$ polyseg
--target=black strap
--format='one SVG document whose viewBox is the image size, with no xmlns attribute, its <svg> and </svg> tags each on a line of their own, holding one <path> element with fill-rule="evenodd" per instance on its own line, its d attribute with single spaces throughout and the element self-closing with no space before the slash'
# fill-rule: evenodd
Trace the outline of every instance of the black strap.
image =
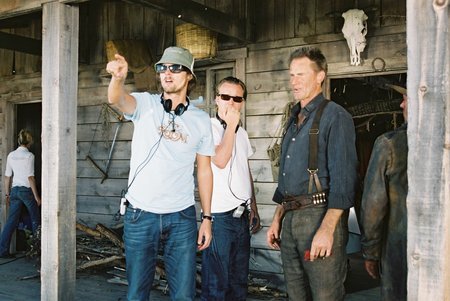
<svg viewBox="0 0 450 301">
<path fill-rule="evenodd" d="M 318 192 L 321 192 L 322 190 L 317 174 L 318 168 L 318 154 L 319 140 L 318 142 L 320 120 L 323 112 L 325 108 L 329 102 L 329 100 L 324 99 L 318 106 L 311 128 L 309 130 L 309 156 L 308 171 L 310 174 L 310 180 L 309 184 L 308 193 L 312 193 L 312 185 L 314 180 Z"/>
</svg>

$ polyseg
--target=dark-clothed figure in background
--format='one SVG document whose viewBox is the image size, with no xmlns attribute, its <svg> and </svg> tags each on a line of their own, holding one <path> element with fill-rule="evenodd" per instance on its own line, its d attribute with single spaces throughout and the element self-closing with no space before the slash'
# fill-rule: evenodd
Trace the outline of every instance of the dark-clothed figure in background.
<svg viewBox="0 0 450 301">
<path fill-rule="evenodd" d="M 361 209 L 362 243 L 362 249 L 365 260 L 365 267 L 370 276 L 376 279 L 381 276 L 381 292 L 382 300 L 399 301 L 407 299 L 406 285 L 407 281 L 407 256 L 406 252 L 407 242 L 407 218 L 406 199 L 408 190 L 407 175 L 407 155 L 408 151 L 407 138 L 407 90 L 399 86 L 390 85 L 392 88 L 403 95 L 401 106 L 406 123 L 397 129 L 379 136 L 375 142 L 364 182 L 364 188 Z"/>
<path fill-rule="evenodd" d="M 253 181 L 250 170 L 248 160 L 253 153 L 247 133 L 240 125 L 240 112 L 244 105 L 247 94 L 246 86 L 242 81 L 234 77 L 226 77 L 219 82 L 216 87 L 217 116 L 211 119 L 215 148 L 215 154 L 212 158 L 213 182 L 213 193 L 211 210 L 213 218 L 213 237 L 210 247 L 202 252 L 202 288 L 201 299 L 205 301 L 245 301 L 247 297 L 250 251 L 250 225 L 249 221 L 254 223 L 251 230 L 254 234 L 260 228 L 258 212 L 254 192 Z"/>
<path fill-rule="evenodd" d="M 18 226 L 22 207 L 26 207 L 31 218 L 33 235 L 35 234 L 40 225 L 40 216 L 39 207 L 41 204 L 41 199 L 39 195 L 34 174 L 34 155 L 29 150 L 33 142 L 32 134 L 23 128 L 19 133 L 18 140 L 19 147 L 8 155 L 6 164 L 5 179 L 5 185 L 4 189 L 7 203 L 9 201 L 9 212 L 7 220 L 4 226 L 0 241 L 0 257 L 12 257 L 9 251 L 12 234 Z"/>
<path fill-rule="evenodd" d="M 128 204 L 124 218 L 124 237 L 128 286 L 128 300 L 148 300 L 154 277 L 156 260 L 160 246 L 163 248 L 165 269 L 167 274 L 171 300 L 195 300 L 196 251 L 206 249 L 211 241 L 211 207 L 212 183 L 211 156 L 215 154 L 210 119 L 207 114 L 189 103 L 188 98 L 190 83 L 196 80 L 193 70 L 194 60 L 192 55 L 187 49 L 176 47 L 165 48 L 162 58 L 155 65 L 163 90 L 163 94 L 137 93 L 128 94 L 125 90 L 124 85 L 128 70 L 128 64 L 123 56 L 116 54 L 114 61 L 109 62 L 106 69 L 112 76 L 108 91 L 108 101 L 123 112 L 126 118 L 133 121 L 134 127 L 130 165 L 130 173 L 125 196 Z M 197 229 L 194 190 L 194 165 L 197 161 L 197 177 L 203 217 L 197 236 Z"/>
<path fill-rule="evenodd" d="M 355 130 L 351 115 L 344 108 L 333 102 L 328 102 L 324 109 L 318 131 L 310 131 L 314 118 L 325 99 L 322 93 L 322 84 L 326 77 L 327 69 L 326 59 L 318 48 L 302 48 L 294 51 L 291 55 L 289 61 L 290 85 L 297 104 L 293 108 L 282 144 L 278 187 L 274 196 L 274 201 L 281 204 L 277 206 L 272 223 L 267 233 L 267 244 L 274 249 L 280 248 L 289 300 L 323 300 L 335 301 L 344 299 L 345 291 L 344 284 L 347 268 L 346 245 L 348 237 L 348 209 L 353 206 L 357 176 L 357 158 L 355 144 Z M 318 135 L 316 179 L 313 172 L 309 172 L 309 149 L 311 132 Z M 317 195 L 318 191 L 326 192 L 328 202 L 321 201 L 314 205 L 311 194 Z"/>
</svg>

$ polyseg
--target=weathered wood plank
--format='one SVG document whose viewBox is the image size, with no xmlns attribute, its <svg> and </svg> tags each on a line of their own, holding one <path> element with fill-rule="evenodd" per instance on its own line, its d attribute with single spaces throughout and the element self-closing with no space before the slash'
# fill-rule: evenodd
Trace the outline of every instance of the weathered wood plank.
<svg viewBox="0 0 450 301">
<path fill-rule="evenodd" d="M 129 174 L 129 160 L 120 160 L 115 159 L 111 160 L 108 172 L 108 177 L 103 183 L 103 185 L 108 185 L 111 183 L 111 179 L 127 179 Z M 97 181 L 101 182 L 103 175 L 87 160 L 81 157 L 77 162 L 77 178 L 89 178 L 93 181 Z M 105 173 L 107 160 L 105 159 L 100 159 L 93 157 L 92 158 L 95 162 Z"/>
<path fill-rule="evenodd" d="M 123 7 L 125 12 L 124 15 L 124 19 L 130 22 L 124 22 L 124 30 L 123 28 L 124 39 L 137 40 L 143 40 L 143 33 L 142 29 L 144 25 L 143 23 L 144 19 L 144 8 L 140 5 L 132 4 L 128 4 Z"/>
<path fill-rule="evenodd" d="M 258 25 L 258 30 L 256 30 L 256 41 L 259 42 L 271 40 L 274 40 L 275 37 L 274 32 L 274 12 L 276 0 L 266 0 L 264 5 L 256 5 L 255 10 L 255 20 Z"/>
<path fill-rule="evenodd" d="M 277 133 L 277 129 L 279 128 L 281 123 L 282 115 L 258 115 L 256 116 L 249 116 L 245 119 L 247 119 L 247 131 L 250 138 L 262 138 L 273 137 Z"/>
<path fill-rule="evenodd" d="M 111 149 L 111 140 L 106 144 L 100 141 L 101 142 L 93 142 L 91 146 L 91 142 L 77 142 L 77 160 L 84 160 L 88 154 L 93 158 L 100 160 L 107 160 Z M 112 160 L 129 160 L 131 153 L 131 141 L 120 141 L 116 140 L 112 153 Z"/>
<path fill-rule="evenodd" d="M 335 19 L 342 18 L 341 16 L 333 16 L 334 5 L 334 1 L 319 1 L 315 0 L 315 35 L 321 35 L 329 33 L 335 33 L 337 28 L 335 25 Z"/>
<path fill-rule="evenodd" d="M 55 2 L 43 5 L 43 14 L 42 109 L 42 192 L 42 234 L 41 299 L 46 300 L 72 300 L 75 295 L 76 241 L 75 238 L 76 194 L 76 139 L 77 85 L 78 65 L 78 24 L 79 16 L 78 7 L 65 5 Z"/>
<path fill-rule="evenodd" d="M 86 212 L 82 212 L 77 214 L 77 221 L 81 222 L 81 223 L 93 228 L 99 223 L 100 223 L 110 228 L 114 228 L 123 225 L 123 218 L 122 218 L 118 221 L 117 222 L 114 218 L 114 214 L 100 214 L 94 213 L 94 214 Z"/>
<path fill-rule="evenodd" d="M 78 104 L 79 106 L 94 105 L 102 104 L 107 102 L 107 83 L 109 83 L 109 78 L 101 78 L 106 82 L 102 82 L 102 84 L 95 85 L 87 88 L 79 89 L 79 93 Z M 128 83 L 125 87 L 126 90 L 130 92 L 134 91 L 134 86 L 129 84 Z M 127 79 L 127 83 L 129 82 Z"/>
<path fill-rule="evenodd" d="M 101 183 L 101 178 L 98 179 L 98 181 L 91 178 L 77 178 L 77 194 L 81 195 L 96 196 L 120 196 L 123 188 L 124 190 L 127 186 L 128 179 L 109 179 L 102 184 Z"/>
<path fill-rule="evenodd" d="M 104 140 L 101 136 L 101 125 L 93 124 L 80 124 L 77 128 L 77 138 L 79 142 L 102 141 Z M 122 124 L 117 136 L 117 141 L 126 140 L 131 140 L 133 131 L 133 124 L 130 122 L 126 122 Z M 112 135 L 115 133 L 111 132 Z M 112 140 L 112 136 L 111 136 L 111 140 Z"/>
<path fill-rule="evenodd" d="M 380 16 L 381 26 L 389 26 L 401 24 L 404 24 L 406 19 L 406 2 L 397 0 L 380 0 L 380 7 L 383 9 Z"/>
<path fill-rule="evenodd" d="M 243 41 L 247 40 L 245 20 L 231 14 L 225 14 L 218 10 L 211 8 L 207 8 L 203 5 L 190 0 L 173 0 L 169 3 L 162 0 L 145 0 L 147 1 L 139 0 L 130 0 L 127 2 L 132 2 L 142 4 L 142 5 L 155 8 L 164 13 L 172 16 L 176 18 L 181 15 L 185 22 L 196 24 L 227 36 L 233 37 Z M 200 14 L 197 12 L 203 12 Z"/>
<path fill-rule="evenodd" d="M 77 215 L 82 213 L 99 214 L 110 215 L 114 214 L 118 211 L 119 207 L 120 200 L 120 196 L 93 196 L 78 194 L 77 197 Z"/>
<path fill-rule="evenodd" d="M 337 41 L 326 42 L 318 44 L 312 41 L 308 43 L 300 44 L 290 47 L 282 47 L 270 49 L 253 51 L 249 50 L 249 56 L 246 63 L 248 73 L 279 70 L 287 70 L 289 56 L 291 52 L 299 47 L 312 46 L 320 47 L 326 58 L 330 68 L 333 63 L 340 63 L 348 61 L 348 47 L 346 42 L 343 38 Z M 364 61 L 360 68 L 364 68 L 364 72 L 370 71 L 374 72 L 371 65 L 372 60 L 377 57 L 381 57 L 387 62 L 385 68 L 389 71 L 392 67 L 389 65 L 396 65 L 392 59 L 397 60 L 406 56 L 406 36 L 404 33 L 394 34 L 366 38 L 368 46 L 362 54 Z M 277 91 L 272 85 L 270 90 L 266 89 L 263 91 Z M 254 92 L 254 90 L 249 90 L 249 93 Z M 286 77 L 288 80 L 288 75 L 286 72 Z M 247 78 L 247 82 L 250 82 Z"/>
<path fill-rule="evenodd" d="M 265 42 L 256 43 L 247 45 L 250 51 L 291 47 L 298 47 L 302 45 L 315 44 L 319 44 L 333 42 L 342 40 L 343 36 L 339 29 L 336 33 L 330 33 L 312 36 L 303 38 L 304 37 L 299 37 L 288 39 L 272 40 Z M 400 25 L 378 28 L 374 30 L 368 32 L 367 38 L 371 37 L 387 35 L 403 33 L 404 35 L 406 32 L 406 23 Z"/>
<path fill-rule="evenodd" d="M 408 78 L 407 82 L 408 96 L 408 173 L 407 218 L 408 222 L 407 237 L 408 281 L 407 281 L 408 300 L 450 300 L 450 258 L 447 254 L 450 246 L 450 124 L 450 84 L 448 78 L 450 64 L 449 29 L 449 1 L 422 2 L 418 0 L 408 1 L 408 40 Z"/>
<path fill-rule="evenodd" d="M 296 0 L 296 5 L 295 10 L 296 12 L 294 21 L 295 31 L 295 36 L 306 37 L 314 35 L 316 30 L 315 25 L 315 21 L 316 17 L 315 12 L 316 1 L 304 0 Z"/>
<path fill-rule="evenodd" d="M 256 182 L 255 180 L 254 184 L 256 197 L 257 205 L 275 205 L 275 204 L 272 200 L 273 195 L 275 190 L 277 186 L 277 183 L 269 182 Z"/>
<path fill-rule="evenodd" d="M 261 182 L 273 182 L 273 178 L 272 174 L 271 165 L 269 160 L 251 160 L 249 163 L 254 181 Z"/>
<path fill-rule="evenodd" d="M 275 142 L 274 138 L 254 138 L 250 139 L 250 142 L 254 151 L 254 153 L 250 159 L 253 160 L 269 160 L 269 158 L 267 152 L 267 148 Z"/>
<path fill-rule="evenodd" d="M 89 23 L 92 28 L 96 28 L 93 35 L 90 31 L 89 36 L 89 50 L 90 48 L 89 63 L 92 64 L 97 64 L 102 63 L 106 61 L 106 52 L 104 47 L 105 43 L 108 39 L 108 13 L 107 9 L 108 3 L 103 1 L 89 1 Z"/>
<path fill-rule="evenodd" d="M 255 115 L 278 114 L 283 113 L 287 103 L 292 102 L 292 94 L 290 90 L 285 90 L 283 91 L 278 91 L 263 93 L 253 93 L 248 95 L 246 102 L 246 116 Z"/>
<path fill-rule="evenodd" d="M 124 23 L 132 23 L 135 21 L 134 16 L 130 16 L 126 15 L 125 7 L 129 5 L 121 1 L 115 1 L 109 3 L 106 8 L 107 10 L 107 16 L 109 21 L 107 25 L 108 27 L 108 34 L 105 40 L 105 42 L 108 40 L 120 40 L 124 39 Z M 118 20 L 127 20 L 128 22 L 118 22 Z"/>
</svg>

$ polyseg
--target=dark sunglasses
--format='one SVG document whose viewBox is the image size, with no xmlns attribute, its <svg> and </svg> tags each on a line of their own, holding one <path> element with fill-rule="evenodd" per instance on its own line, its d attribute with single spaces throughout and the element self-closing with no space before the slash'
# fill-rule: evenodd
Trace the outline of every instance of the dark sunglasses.
<svg viewBox="0 0 450 301">
<path fill-rule="evenodd" d="M 233 99 L 233 101 L 237 103 L 242 103 L 240 102 L 244 101 L 244 98 L 240 96 L 232 96 L 225 94 L 217 94 L 221 99 L 225 101 L 230 101 L 228 100 Z"/>
<path fill-rule="evenodd" d="M 166 72 L 167 68 L 171 73 L 179 73 L 183 71 L 187 71 L 188 69 L 182 65 L 178 64 L 167 65 L 161 64 L 157 64 L 159 65 L 156 65 L 155 69 L 157 73 L 162 73 Z"/>
</svg>

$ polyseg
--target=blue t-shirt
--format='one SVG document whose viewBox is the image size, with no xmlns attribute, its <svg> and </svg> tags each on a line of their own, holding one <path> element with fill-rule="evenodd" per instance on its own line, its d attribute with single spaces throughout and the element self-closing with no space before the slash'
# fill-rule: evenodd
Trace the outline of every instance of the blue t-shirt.
<svg viewBox="0 0 450 301">
<path fill-rule="evenodd" d="M 178 212 L 194 204 L 194 164 L 197 154 L 208 156 L 214 156 L 214 146 L 211 128 L 211 123 L 208 114 L 192 105 L 180 116 L 165 112 L 161 102 L 160 95 L 145 93 L 131 93 L 137 103 L 135 112 L 130 116 L 124 116 L 134 123 L 134 131 L 132 140 L 130 170 L 128 183 L 129 187 L 126 198 L 133 206 L 146 211 L 160 214 Z"/>
</svg>

